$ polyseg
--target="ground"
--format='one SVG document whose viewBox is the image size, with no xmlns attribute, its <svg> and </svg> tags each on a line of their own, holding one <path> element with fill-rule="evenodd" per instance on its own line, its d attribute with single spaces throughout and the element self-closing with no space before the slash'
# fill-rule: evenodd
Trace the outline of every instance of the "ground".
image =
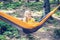
<svg viewBox="0 0 60 40">
<path fill-rule="evenodd" d="M 54 33 L 53 32 L 55 28 L 57 28 L 55 29 L 59 28 L 60 24 L 59 21 L 55 21 L 58 22 L 58 25 L 55 26 L 53 23 L 45 23 L 42 28 L 41 28 L 37 31 L 33 33 L 29 34 L 32 38 L 30 39 L 29 35 L 28 37 L 27 35 L 28 34 L 25 34 L 22 30 L 21 33 L 20 35 L 21 35 L 20 39 L 13 38 L 11 39 L 7 37 L 8 39 L 12 40 L 60 40 L 60 39 L 58 39 L 54 38 Z M 56 26 L 57 26 L 58 27 L 56 27 Z M 44 28 L 44 29 L 43 30 L 43 28 Z"/>
</svg>

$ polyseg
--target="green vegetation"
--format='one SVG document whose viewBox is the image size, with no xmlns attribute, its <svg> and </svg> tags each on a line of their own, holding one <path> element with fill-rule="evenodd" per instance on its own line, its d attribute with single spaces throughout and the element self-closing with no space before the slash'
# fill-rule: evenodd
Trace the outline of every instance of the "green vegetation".
<svg viewBox="0 0 60 40">
<path fill-rule="evenodd" d="M 6 3 L 0 2 L 0 9 L 16 9 L 16 8 L 21 6 L 24 5 L 26 7 L 28 7 L 32 10 L 39 10 L 40 11 L 43 5 L 43 2 L 28 2 L 30 3 L 22 2 L 16 2 Z"/>
<path fill-rule="evenodd" d="M 4 4 L 2 3 L 4 2 L 0 2 L 0 9 L 2 9 Z"/>
<path fill-rule="evenodd" d="M 16 9 L 16 8 L 24 5 L 26 7 L 30 8 L 32 10 L 36 10 L 40 11 L 43 7 L 43 2 L 39 1 L 41 2 L 26 2 L 21 1 L 17 2 L 13 2 L 9 3 L 9 2 L 6 3 L 0 2 L 0 9 Z M 50 0 L 50 3 L 56 3 L 54 1 Z"/>
<path fill-rule="evenodd" d="M 22 5 L 22 2 L 16 2 L 6 3 L 0 2 L 0 9 L 14 9 Z"/>
<path fill-rule="evenodd" d="M 24 38 L 20 38 L 20 35 L 18 29 L 13 27 L 9 24 L 5 22 L 0 20 L 0 40 L 7 40 L 5 36 L 8 36 L 10 38 L 16 37 L 14 38 L 25 40 L 27 38 L 22 37 Z M 34 39 L 32 35 L 28 34 L 27 37 L 32 40 Z"/>
<path fill-rule="evenodd" d="M 16 37 L 16 38 L 20 37 L 19 34 L 18 29 L 14 27 L 13 27 L 7 23 L 0 20 L 0 35 L 5 35 L 10 37 L 11 38 Z"/>
<path fill-rule="evenodd" d="M 56 15 L 60 16 L 60 11 L 59 11 L 55 13 L 58 14 Z"/>
<path fill-rule="evenodd" d="M 40 11 L 41 10 L 43 6 L 43 2 L 31 2 L 23 4 L 27 7 L 28 7 L 32 10 L 39 10 Z"/>
<path fill-rule="evenodd" d="M 54 0 L 50 0 L 50 3 L 53 4 L 56 2 Z"/>
<path fill-rule="evenodd" d="M 5 36 L 4 35 L 0 35 L 0 40 L 7 40 Z"/>
<path fill-rule="evenodd" d="M 35 40 L 35 38 L 30 34 L 29 34 L 26 36 L 30 39 L 28 40 Z"/>
<path fill-rule="evenodd" d="M 57 11 L 54 15 L 53 13 L 53 18 L 56 18 L 58 21 L 60 17 L 60 11 Z"/>
</svg>

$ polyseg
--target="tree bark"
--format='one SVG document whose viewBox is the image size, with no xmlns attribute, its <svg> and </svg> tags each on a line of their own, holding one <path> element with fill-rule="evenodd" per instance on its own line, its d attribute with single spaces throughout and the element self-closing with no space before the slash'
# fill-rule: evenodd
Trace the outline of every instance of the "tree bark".
<svg viewBox="0 0 60 40">
<path fill-rule="evenodd" d="M 57 0 L 57 4 L 59 5 L 59 0 Z"/>
<path fill-rule="evenodd" d="M 39 2 L 39 0 L 36 0 L 36 2 Z"/>
<path fill-rule="evenodd" d="M 45 15 L 47 15 L 50 11 L 50 4 L 49 0 L 44 0 L 44 7 Z M 54 20 L 52 19 L 54 18 L 50 17 L 51 20 Z"/>
<path fill-rule="evenodd" d="M 50 11 L 50 5 L 49 0 L 44 0 L 44 4 L 45 14 L 48 14 Z"/>
<path fill-rule="evenodd" d="M 59 0 L 57 0 L 57 5 L 59 5 L 60 4 Z M 60 10 L 60 6 L 58 9 Z"/>
</svg>

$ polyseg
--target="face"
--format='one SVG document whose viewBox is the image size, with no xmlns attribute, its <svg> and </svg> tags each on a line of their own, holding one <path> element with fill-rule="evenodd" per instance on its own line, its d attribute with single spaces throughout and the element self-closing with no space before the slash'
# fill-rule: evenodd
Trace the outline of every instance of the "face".
<svg viewBox="0 0 60 40">
<path fill-rule="evenodd" d="M 31 18 L 31 12 L 26 12 L 26 13 L 25 17 L 30 18 Z"/>
<path fill-rule="evenodd" d="M 31 17 L 31 13 L 28 13 L 27 16 L 30 17 Z"/>
</svg>

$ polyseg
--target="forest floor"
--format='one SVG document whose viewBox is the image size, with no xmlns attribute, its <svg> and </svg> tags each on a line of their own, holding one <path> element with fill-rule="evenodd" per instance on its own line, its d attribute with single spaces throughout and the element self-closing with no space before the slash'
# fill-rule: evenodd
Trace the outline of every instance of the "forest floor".
<svg viewBox="0 0 60 40">
<path fill-rule="evenodd" d="M 48 23 L 47 22 L 42 26 L 43 27 L 38 30 L 39 30 L 33 33 L 29 34 L 30 36 L 29 36 L 22 31 L 20 31 L 20 35 L 21 35 L 20 39 L 12 38 L 12 39 L 8 39 L 8 40 L 60 40 L 60 39 L 54 38 L 54 29 L 60 29 L 60 21 L 56 21 L 56 24 L 55 23 Z M 43 28 L 45 28 L 43 29 Z M 7 38 L 8 38 L 8 37 Z"/>
<path fill-rule="evenodd" d="M 60 27 L 60 21 L 56 21 L 57 23 L 58 24 L 51 23 L 47 23 L 43 25 L 43 27 L 41 28 L 37 31 L 31 34 L 35 40 L 60 40 L 60 39 L 54 38 L 54 29 L 59 29 Z M 43 28 L 44 26 L 45 28 L 43 30 Z M 46 31 L 46 29 L 47 29 L 47 30 Z"/>
</svg>

